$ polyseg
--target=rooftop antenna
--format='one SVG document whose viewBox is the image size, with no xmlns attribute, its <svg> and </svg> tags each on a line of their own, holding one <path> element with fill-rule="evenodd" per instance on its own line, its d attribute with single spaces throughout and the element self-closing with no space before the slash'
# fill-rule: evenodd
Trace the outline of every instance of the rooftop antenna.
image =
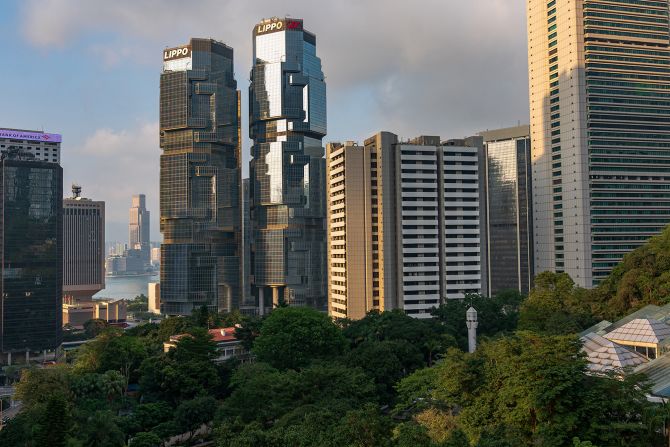
<svg viewBox="0 0 670 447">
<path fill-rule="evenodd" d="M 81 195 L 82 187 L 79 185 L 75 183 L 73 183 L 72 186 L 72 198 L 77 199 L 81 197 Z"/>
</svg>

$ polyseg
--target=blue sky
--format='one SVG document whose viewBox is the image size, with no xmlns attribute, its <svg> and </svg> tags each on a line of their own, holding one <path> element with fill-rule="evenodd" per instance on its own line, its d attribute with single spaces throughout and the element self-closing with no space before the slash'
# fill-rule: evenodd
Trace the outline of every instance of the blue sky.
<svg viewBox="0 0 670 447">
<path fill-rule="evenodd" d="M 528 121 L 525 0 L 417 0 L 402 2 L 383 0 L 284 0 L 112 0 L 3 0 L 0 4 L 0 127 L 38 129 L 63 134 L 62 157 L 66 194 L 72 181 L 82 184 L 86 196 L 107 202 L 107 240 L 126 241 L 130 195 L 145 192 L 152 215 L 152 240 L 158 240 L 158 87 L 162 48 L 187 42 L 189 37 L 210 37 L 229 43 L 235 50 L 236 77 L 243 94 L 244 169 L 247 173 L 249 143 L 246 139 L 246 96 L 251 55 L 251 31 L 259 18 L 288 15 L 305 19 L 305 27 L 317 34 L 317 48 L 327 79 L 329 141 L 348 140 L 361 141 L 378 130 L 388 130 L 407 138 L 426 133 L 454 139 L 486 129 L 509 126 Z"/>
</svg>

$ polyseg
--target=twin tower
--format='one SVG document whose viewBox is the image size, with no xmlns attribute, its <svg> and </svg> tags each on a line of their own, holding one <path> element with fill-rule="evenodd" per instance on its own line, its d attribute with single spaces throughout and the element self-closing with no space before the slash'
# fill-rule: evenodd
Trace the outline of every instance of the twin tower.
<svg viewBox="0 0 670 447">
<path fill-rule="evenodd" d="M 189 44 L 164 50 L 160 87 L 160 224 L 163 240 L 161 251 L 161 312 L 170 315 L 187 315 L 203 306 L 215 311 L 246 310 L 262 314 L 281 302 L 326 309 L 325 161 L 322 139 L 326 134 L 326 88 L 320 60 L 316 55 L 316 36 L 304 29 L 302 20 L 273 18 L 259 22 L 253 29 L 253 62 L 249 92 L 249 131 L 252 142 L 249 172 L 249 229 L 250 250 L 244 250 L 242 237 L 241 98 L 233 72 L 233 49 L 222 43 L 209 39 L 191 39 Z M 244 252 L 250 253 L 250 271 L 245 272 L 242 260 Z"/>
</svg>

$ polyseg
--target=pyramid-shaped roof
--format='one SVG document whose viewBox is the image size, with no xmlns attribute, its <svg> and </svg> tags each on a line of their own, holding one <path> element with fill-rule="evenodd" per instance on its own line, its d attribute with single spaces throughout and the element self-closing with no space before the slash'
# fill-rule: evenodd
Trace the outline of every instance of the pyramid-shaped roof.
<svg viewBox="0 0 670 447">
<path fill-rule="evenodd" d="M 610 340 L 617 340 L 633 342 L 651 343 L 658 344 L 670 336 L 670 326 L 653 318 L 639 318 L 633 320 L 618 328 L 604 335 L 604 337 Z"/>
<path fill-rule="evenodd" d="M 591 333 L 582 337 L 583 349 L 587 356 L 589 363 L 589 368 L 593 371 L 604 372 L 629 367 L 635 367 L 648 361 L 646 357 L 625 347 L 611 341 L 595 333 Z"/>
</svg>

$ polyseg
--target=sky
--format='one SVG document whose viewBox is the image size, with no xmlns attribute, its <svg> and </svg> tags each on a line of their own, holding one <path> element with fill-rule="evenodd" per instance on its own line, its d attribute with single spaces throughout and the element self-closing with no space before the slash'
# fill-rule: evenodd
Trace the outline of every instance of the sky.
<svg viewBox="0 0 670 447">
<path fill-rule="evenodd" d="M 83 186 L 83 196 L 106 201 L 107 241 L 127 241 L 128 210 L 132 194 L 145 193 L 151 214 L 153 240 L 160 240 L 158 201 L 159 197 L 158 92 L 163 48 L 187 43 L 190 37 L 208 37 L 225 42 L 234 49 L 236 79 L 243 96 L 243 176 L 247 176 L 249 155 L 247 98 L 253 27 L 260 19 L 278 16 L 304 19 L 304 27 L 317 35 L 317 55 L 321 58 L 327 83 L 328 133 L 323 142 L 351 140 L 360 141 L 383 129 L 407 138 L 425 134 L 457 139 L 481 131 L 529 122 L 525 11 L 525 0 L 67 0 L 0 0 L 0 127 L 42 130 L 63 135 L 61 162 L 64 169 L 64 192 L 67 196 L 73 181 Z"/>
</svg>

